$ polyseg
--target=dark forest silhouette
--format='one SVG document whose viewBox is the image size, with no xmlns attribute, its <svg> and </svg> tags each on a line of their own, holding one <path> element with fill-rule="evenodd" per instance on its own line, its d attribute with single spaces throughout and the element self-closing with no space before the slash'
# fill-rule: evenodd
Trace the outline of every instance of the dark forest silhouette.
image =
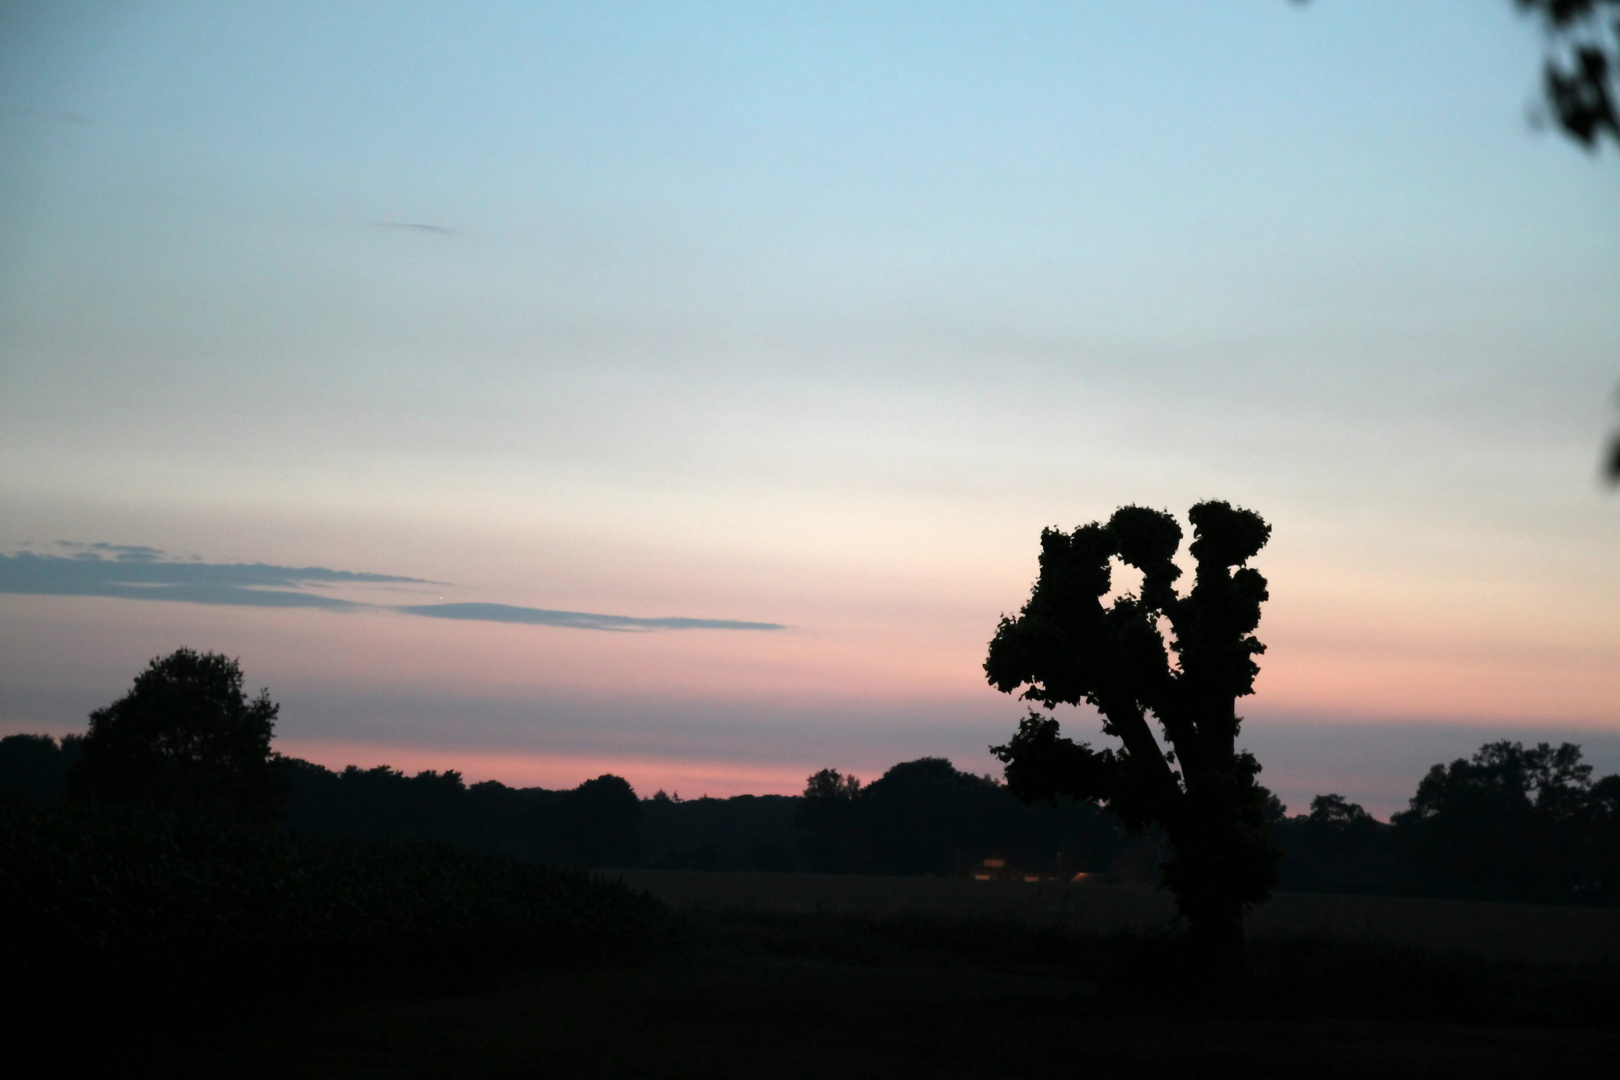
<svg viewBox="0 0 1620 1080">
<path fill-rule="evenodd" d="M 1470 758 L 1432 766 L 1404 810 L 1385 825 L 1336 794 L 1314 798 L 1310 813 L 1274 822 L 1273 834 L 1287 853 L 1282 870 L 1282 886 L 1290 889 L 1573 904 L 1620 904 L 1620 774 L 1594 780 L 1578 746 L 1500 742 L 1486 744 Z"/>
<path fill-rule="evenodd" d="M 606 774 L 567 791 L 516 789 L 491 781 L 467 786 L 457 772 L 424 771 L 412 777 L 384 766 L 364 770 L 351 766 L 338 773 L 300 759 L 283 759 L 280 766 L 289 783 L 291 797 L 284 825 L 292 831 L 377 839 L 424 839 L 446 842 L 467 850 L 574 867 L 630 866 L 639 861 L 641 807 L 628 782 Z"/>
<path fill-rule="evenodd" d="M 797 820 L 806 867 L 817 872 L 958 875 L 986 856 L 1000 856 L 1027 870 L 1070 876 L 1079 871 L 1106 871 L 1132 844 L 1115 822 L 1087 803 L 1064 799 L 1051 806 L 1024 804 L 1006 787 L 987 778 L 960 771 L 943 758 L 924 758 L 896 765 L 865 788 L 854 778 L 826 768 L 811 777 L 799 802 Z"/>
</svg>

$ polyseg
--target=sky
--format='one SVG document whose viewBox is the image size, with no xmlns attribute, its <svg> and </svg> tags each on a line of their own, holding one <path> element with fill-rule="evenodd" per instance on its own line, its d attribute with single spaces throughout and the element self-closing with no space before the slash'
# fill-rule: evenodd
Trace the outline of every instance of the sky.
<svg viewBox="0 0 1620 1080">
<path fill-rule="evenodd" d="M 325 763 L 461 769 L 469 778 L 568 788 L 605 770 L 683 795 L 794 791 L 825 765 L 873 779 L 892 763 L 932 753 L 984 773 L 1024 707 L 985 685 L 981 663 L 998 619 L 1028 598 L 1042 527 L 1074 528 L 1132 502 L 1177 512 L 1214 497 L 1262 512 L 1275 531 L 1256 563 L 1272 584 L 1258 636 L 1268 645 L 1242 736 L 1292 809 L 1333 790 L 1384 814 L 1401 807 L 1426 769 L 1496 738 L 1581 742 L 1600 771 L 1620 771 L 1620 497 L 1597 468 L 1620 403 L 1620 162 L 1537 127 L 1539 32 L 1505 2 L 1075 3 L 5 3 L 0 18 L 0 731 L 77 731 L 151 659 L 183 645 L 228 653 L 281 704 L 277 748 Z M 1094 716 L 1068 709 L 1065 730 L 1100 743 Z"/>
</svg>

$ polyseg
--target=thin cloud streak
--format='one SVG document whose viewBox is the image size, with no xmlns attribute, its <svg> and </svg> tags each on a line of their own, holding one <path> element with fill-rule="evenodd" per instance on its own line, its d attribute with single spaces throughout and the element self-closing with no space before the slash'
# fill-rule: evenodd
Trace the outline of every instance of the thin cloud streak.
<svg viewBox="0 0 1620 1080">
<path fill-rule="evenodd" d="M 156 550 L 98 543 L 70 557 L 33 554 L 0 555 L 0 594 L 72 596 L 180 602 L 219 606 L 322 609 L 332 611 L 388 611 L 428 618 L 626 632 L 691 629 L 769 631 L 787 629 L 778 623 L 673 616 L 643 617 L 543 609 L 495 603 L 461 602 L 421 605 L 376 604 L 302 591 L 301 586 L 341 584 L 434 584 L 423 579 L 313 567 L 295 568 L 258 564 L 220 564 L 147 561 L 145 554 Z M 101 559 L 100 550 L 118 553 L 120 562 Z M 129 551 L 140 551 L 139 561 L 125 561 Z"/>
<path fill-rule="evenodd" d="M 640 631 L 671 629 L 781 630 L 786 625 L 774 623 L 680 617 L 634 617 L 531 608 L 492 603 L 447 603 L 434 605 L 396 606 L 393 610 L 432 618 L 559 626 L 595 630 Z"/>
<path fill-rule="evenodd" d="M 423 232 L 442 235 L 456 235 L 456 230 L 443 226 L 428 223 L 410 222 L 380 221 L 373 223 L 373 227 L 378 228 L 396 229 Z"/>
<path fill-rule="evenodd" d="M 120 562 L 150 562 L 166 560 L 167 554 L 159 549 L 143 545 L 120 545 L 103 542 L 83 543 L 68 541 L 57 541 L 57 546 L 78 552 L 75 557 L 83 559 L 94 558 L 109 554 Z"/>
<path fill-rule="evenodd" d="M 98 549 L 82 551 L 71 557 L 40 555 L 29 552 L 0 557 L 0 591 L 9 592 L 72 595 L 95 595 L 82 590 L 115 585 L 189 585 L 246 588 L 294 588 L 309 584 L 433 584 L 423 579 L 316 567 L 293 568 L 263 564 L 217 564 L 202 562 L 157 561 L 157 550 L 124 545 L 86 545 Z M 119 553 L 116 562 L 100 558 L 100 549 Z"/>
</svg>

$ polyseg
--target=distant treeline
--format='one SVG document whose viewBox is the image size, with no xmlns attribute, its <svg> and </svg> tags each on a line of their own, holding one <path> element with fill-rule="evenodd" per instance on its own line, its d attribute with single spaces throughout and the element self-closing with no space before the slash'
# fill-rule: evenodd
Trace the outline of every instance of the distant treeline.
<svg viewBox="0 0 1620 1080">
<path fill-rule="evenodd" d="M 279 767 L 289 782 L 288 808 L 283 824 L 290 831 L 364 838 L 406 838 L 440 840 L 468 850 L 572 867 L 635 866 L 641 854 L 640 803 L 628 782 L 606 774 L 565 792 L 534 788 L 515 789 L 491 780 L 467 786 L 458 772 L 425 771 L 411 777 L 383 766 L 365 770 L 350 766 L 339 773 L 297 758 L 282 758 Z"/>
<path fill-rule="evenodd" d="M 1336 794 L 1316 797 L 1309 813 L 1273 822 L 1273 837 L 1284 850 L 1280 886 L 1285 889 L 1536 902 L 1614 905 L 1620 902 L 1620 775 L 1594 779 L 1576 744 L 1554 746 L 1503 741 L 1485 745 L 1470 758 L 1432 766 L 1405 810 L 1384 824 Z"/>
<path fill-rule="evenodd" d="M 424 772 L 410 777 L 384 767 L 336 772 L 297 759 L 284 759 L 281 766 L 291 783 L 286 825 L 291 830 L 364 837 L 423 837 L 447 841 L 471 850 L 581 867 L 647 867 L 663 869 L 955 875 L 986 856 L 999 855 L 1033 871 L 1106 870 L 1126 850 L 1138 845 L 1092 805 L 1026 806 L 989 778 L 961 772 L 944 759 L 925 758 L 895 766 L 868 787 L 828 769 L 812 778 L 803 796 L 766 795 L 684 800 L 661 793 L 639 800 L 626 780 L 606 774 L 568 791 L 510 787 L 490 781 L 467 786 L 457 772 Z"/>
<path fill-rule="evenodd" d="M 946 759 L 926 758 L 897 765 L 869 786 L 827 769 L 812 778 L 804 796 L 745 796 L 684 800 L 661 793 L 639 800 L 626 780 L 606 774 L 568 791 L 510 787 L 490 780 L 468 786 L 458 772 L 425 771 L 412 776 L 384 767 L 335 771 L 297 758 L 280 758 L 277 766 L 288 785 L 284 831 L 356 838 L 434 840 L 472 851 L 565 866 L 954 875 L 986 856 L 999 855 L 1029 869 L 1050 872 L 1102 871 L 1142 842 L 1126 836 L 1111 819 L 1087 804 L 1025 806 L 991 779 L 958 771 Z M 0 786 L 37 799 L 58 798 L 83 744 L 80 738 L 19 735 L 0 740 Z"/>
<path fill-rule="evenodd" d="M 466 783 L 456 772 L 406 774 L 386 768 L 333 770 L 285 757 L 278 764 L 290 787 L 284 831 L 355 838 L 435 840 L 470 851 L 566 866 L 955 875 L 992 854 L 1030 871 L 1062 874 L 1139 870 L 1155 860 L 1154 837 L 1128 837 L 1113 820 L 1086 803 L 1024 806 L 992 779 L 959 771 L 942 758 L 925 758 L 896 765 L 867 786 L 830 768 L 811 777 L 803 795 L 682 800 L 659 793 L 641 800 L 621 777 L 603 776 L 567 791 Z M 1576 745 L 1489 743 L 1471 758 L 1432 767 L 1405 810 L 1384 824 L 1338 795 L 1317 796 L 1309 813 L 1291 817 L 1275 803 L 1271 835 L 1283 852 L 1279 885 L 1282 889 L 1591 904 L 1620 904 L 1620 775 L 1594 780 Z M 24 735 L 0 739 L 0 787 L 41 800 L 60 794 L 81 741 Z"/>
</svg>

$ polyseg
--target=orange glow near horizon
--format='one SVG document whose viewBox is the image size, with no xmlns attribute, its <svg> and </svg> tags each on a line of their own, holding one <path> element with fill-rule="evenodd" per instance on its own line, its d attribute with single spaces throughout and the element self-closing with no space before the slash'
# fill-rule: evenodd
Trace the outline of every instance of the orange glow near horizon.
<svg viewBox="0 0 1620 1080">
<path fill-rule="evenodd" d="M 339 771 L 351 764 L 366 769 L 383 765 L 412 775 L 422 771 L 458 771 L 468 785 L 491 779 L 512 787 L 573 788 L 585 781 L 608 773 L 625 778 L 643 799 L 660 790 L 686 799 L 751 794 L 797 795 L 803 791 L 807 777 L 818 768 L 761 762 L 488 752 L 366 743 L 305 740 L 277 740 L 276 751 Z"/>
</svg>

